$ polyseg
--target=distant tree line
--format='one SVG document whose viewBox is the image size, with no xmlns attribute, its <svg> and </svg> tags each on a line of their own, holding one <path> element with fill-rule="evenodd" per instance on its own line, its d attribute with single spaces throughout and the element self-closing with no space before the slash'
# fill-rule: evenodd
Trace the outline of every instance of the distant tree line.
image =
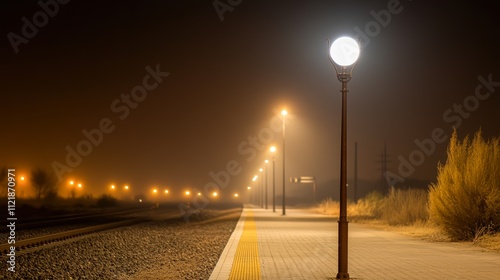
<svg viewBox="0 0 500 280">
<path fill-rule="evenodd" d="M 35 194 L 35 198 L 40 201 L 45 199 L 49 199 L 57 197 L 58 186 L 57 182 L 52 174 L 41 168 L 36 168 L 31 171 L 29 178 L 32 188 Z M 5 166 L 0 169 L 0 196 L 4 198 L 7 194 L 7 178 L 8 170 Z"/>
</svg>

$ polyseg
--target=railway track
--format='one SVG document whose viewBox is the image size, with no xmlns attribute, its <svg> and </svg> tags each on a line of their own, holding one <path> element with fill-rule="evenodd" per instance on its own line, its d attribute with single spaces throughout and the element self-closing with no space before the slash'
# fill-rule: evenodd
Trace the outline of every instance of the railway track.
<svg viewBox="0 0 500 280">
<path fill-rule="evenodd" d="M 89 235 L 96 234 L 100 232 L 151 221 L 175 219 L 182 219 L 182 213 L 177 209 L 160 209 L 142 208 L 140 209 L 133 209 L 95 213 L 88 215 L 61 216 L 46 220 L 40 219 L 34 219 L 24 224 L 25 228 L 36 228 L 37 225 L 42 225 L 47 228 L 47 224 L 53 225 L 55 224 L 59 225 L 84 221 L 98 217 L 108 217 L 113 221 L 102 224 L 78 228 L 21 240 L 16 240 L 16 244 L 9 244 L 5 243 L 0 245 L 0 257 L 5 258 L 10 251 L 10 246 L 15 246 L 16 253 L 32 252 L 45 247 L 47 245 L 58 245 L 58 243 L 71 241 Z M 202 221 L 193 221 L 199 224 L 205 224 L 230 218 L 235 215 L 239 215 L 242 210 L 232 210 L 221 211 L 216 217 L 207 217 Z M 124 219 L 119 221 L 113 220 L 117 218 Z"/>
<path fill-rule="evenodd" d="M 7 243 L 0 245 L 0 256 L 4 257 L 10 250 L 10 246 L 15 246 L 15 251 L 20 251 L 58 242 L 62 242 L 70 239 L 92 234 L 107 230 L 135 224 L 147 221 L 146 219 L 142 218 L 135 218 L 122 221 L 108 223 L 100 225 L 91 226 L 67 231 L 56 233 L 46 235 L 38 237 L 22 240 L 16 240 L 16 243 L 11 245 Z"/>
<path fill-rule="evenodd" d="M 148 211 L 150 212 L 154 209 L 148 208 L 142 208 L 138 209 L 131 209 L 115 211 L 110 211 L 102 213 L 94 213 L 87 215 L 60 216 L 49 219 L 34 219 L 28 223 L 21 224 L 21 229 L 32 229 L 38 226 L 45 228 L 49 226 L 66 225 L 70 223 L 83 222 L 97 218 L 107 218 L 113 221 L 97 225 L 83 227 L 64 231 L 21 240 L 16 240 L 16 244 L 11 244 L 5 243 L 0 245 L 0 257 L 6 257 L 10 250 L 11 246 L 15 246 L 16 252 L 25 251 L 28 249 L 32 250 L 45 245 L 58 243 L 97 233 L 104 231 L 149 221 L 151 217 L 144 213 Z M 177 209 L 163 213 L 160 211 L 155 215 L 167 218 L 172 218 L 177 211 Z M 116 222 L 116 218 L 124 219 Z M 133 217 L 125 217 L 129 215 Z"/>
<path fill-rule="evenodd" d="M 65 215 L 51 217 L 47 217 L 27 219 L 23 219 L 18 222 L 17 228 L 23 230 L 29 229 L 46 228 L 46 227 L 62 225 L 74 222 L 82 222 L 89 221 L 100 218 L 115 217 L 129 214 L 138 213 L 151 210 L 151 208 L 135 208 L 133 209 L 124 209 L 93 213 L 85 213 Z"/>
</svg>

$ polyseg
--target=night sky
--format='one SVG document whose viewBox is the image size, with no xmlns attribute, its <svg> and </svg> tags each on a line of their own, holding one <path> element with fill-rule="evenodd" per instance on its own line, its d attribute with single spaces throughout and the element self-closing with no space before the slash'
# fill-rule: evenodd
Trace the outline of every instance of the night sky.
<svg viewBox="0 0 500 280">
<path fill-rule="evenodd" d="M 416 142 L 430 138 L 436 129 L 449 137 L 456 125 L 459 138 L 481 129 L 485 137 L 499 136 L 500 104 L 500 24 L 498 17 L 500 2 L 496 1 L 327 1 L 73 1 L 48 7 L 52 14 L 44 17 L 42 7 L 35 1 L 2 1 L 1 14 L 2 24 L 0 104 L 1 127 L 0 166 L 16 168 L 19 175 L 39 166 L 57 175 L 53 166 L 68 166 L 60 172 L 62 189 L 70 179 L 83 181 L 86 192 L 96 195 L 107 192 L 110 184 L 129 184 L 136 193 L 146 193 L 154 186 L 168 186 L 176 191 L 188 187 L 201 190 L 214 179 L 208 174 L 226 169 L 228 163 L 238 163 L 238 174 L 231 176 L 227 192 L 243 192 L 265 159 L 271 158 L 267 150 L 271 143 L 278 146 L 276 169 L 277 183 L 281 184 L 281 133 L 279 118 L 272 131 L 271 123 L 285 107 L 290 114 L 286 124 L 286 178 L 304 175 L 316 176 L 321 194 L 338 196 L 341 100 L 340 84 L 328 59 L 328 41 L 347 34 L 359 40 L 363 48 L 349 85 L 348 113 L 349 179 L 353 176 L 354 141 L 358 142 L 359 179 L 363 192 L 380 187 L 381 173 L 380 155 L 386 142 L 390 171 L 397 175 L 402 158 L 407 159 L 418 148 Z M 435 180 L 438 161 L 446 161 L 446 140 L 429 153 L 401 185 L 411 186 L 410 182 Z M 68 148 L 74 150 L 87 138 L 82 131 L 95 132 L 104 123 L 106 132 L 95 139 L 87 155 L 69 165 L 67 161 Z M 289 196 L 298 196 L 306 186 L 289 183 Z M 162 72 L 147 81 L 150 90 L 139 92 L 150 72 Z M 39 25 L 35 30 L 22 26 L 35 22 Z M 255 146 L 250 145 L 250 138 L 257 137 Z M 130 92 L 137 93 L 135 102 Z"/>
</svg>

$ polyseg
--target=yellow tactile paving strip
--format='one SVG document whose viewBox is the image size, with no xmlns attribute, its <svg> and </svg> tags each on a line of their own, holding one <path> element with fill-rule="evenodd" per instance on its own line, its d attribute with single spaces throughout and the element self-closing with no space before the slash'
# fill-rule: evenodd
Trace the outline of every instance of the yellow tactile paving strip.
<svg viewBox="0 0 500 280">
<path fill-rule="evenodd" d="M 231 280 L 261 280 L 261 275 L 258 250 L 258 243 L 256 227 L 253 212 L 249 211 L 246 215 L 242 234 L 239 241 L 234 258 L 229 278 Z"/>
</svg>

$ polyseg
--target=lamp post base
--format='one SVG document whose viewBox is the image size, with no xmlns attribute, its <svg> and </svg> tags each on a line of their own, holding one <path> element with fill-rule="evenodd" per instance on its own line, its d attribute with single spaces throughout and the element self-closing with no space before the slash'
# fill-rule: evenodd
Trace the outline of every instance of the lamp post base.
<svg viewBox="0 0 500 280">
<path fill-rule="evenodd" d="M 336 279 L 350 279 L 349 274 L 347 273 L 338 273 L 336 277 Z"/>
<path fill-rule="evenodd" d="M 338 223 L 338 271 L 336 279 L 349 279 L 348 266 L 348 222 L 345 217 L 341 217 Z"/>
</svg>

